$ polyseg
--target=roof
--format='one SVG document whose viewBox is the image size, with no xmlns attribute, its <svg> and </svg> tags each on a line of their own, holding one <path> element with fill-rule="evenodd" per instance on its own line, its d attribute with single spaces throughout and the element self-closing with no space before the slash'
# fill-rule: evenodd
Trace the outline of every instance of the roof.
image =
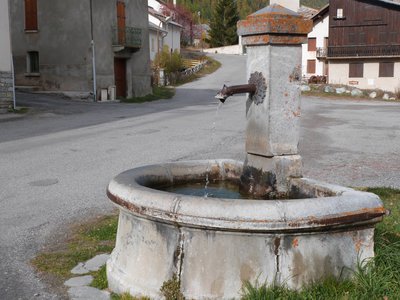
<svg viewBox="0 0 400 300">
<path fill-rule="evenodd" d="M 149 30 L 158 31 L 166 33 L 168 32 L 162 28 L 151 22 L 149 22 Z"/>
<path fill-rule="evenodd" d="M 166 21 L 167 16 L 159 12 L 153 8 L 149 6 L 148 9 L 148 13 L 161 21 L 165 23 Z M 171 20 L 170 20 L 166 23 L 182 28 L 184 27 L 180 24 Z"/>
<path fill-rule="evenodd" d="M 329 4 L 327 4 L 318 11 L 317 14 L 315 14 L 312 18 L 313 21 L 315 21 L 321 18 L 325 15 L 329 13 Z"/>
<path fill-rule="evenodd" d="M 399 6 L 400 6 L 400 0 L 378 0 L 378 1 L 394 5 Z"/>
<path fill-rule="evenodd" d="M 313 18 L 313 16 L 317 14 L 319 11 L 316 9 L 305 6 L 302 5 L 299 9 L 298 12 L 298 14 L 302 15 L 304 18 L 309 19 Z"/>
<path fill-rule="evenodd" d="M 297 13 L 280 5 L 276 4 L 272 4 L 257 11 L 250 15 L 253 16 L 264 14 L 270 14 L 289 15 L 298 15 Z"/>
</svg>

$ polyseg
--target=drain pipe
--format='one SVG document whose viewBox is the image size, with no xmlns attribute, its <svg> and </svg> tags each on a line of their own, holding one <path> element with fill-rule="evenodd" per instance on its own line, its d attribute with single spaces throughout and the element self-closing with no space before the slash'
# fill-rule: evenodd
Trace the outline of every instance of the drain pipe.
<svg viewBox="0 0 400 300">
<path fill-rule="evenodd" d="M 13 108 L 15 112 L 16 109 L 16 103 L 15 86 L 15 79 L 14 75 L 15 77 L 13 57 L 11 57 L 11 65 L 12 79 L 12 83 L 13 87 L 12 85 L 13 92 L 12 90 L 13 98 Z"/>
<path fill-rule="evenodd" d="M 13 104 L 13 109 L 15 112 L 16 108 L 16 104 L 15 85 L 15 75 L 14 66 L 12 46 L 11 31 L 11 22 L 10 15 L 11 17 L 10 9 L 11 9 L 9 4 L 8 7 L 8 17 L 9 33 L 10 45 L 11 63 L 11 68 L 12 82 L 12 86 Z"/>
<path fill-rule="evenodd" d="M 93 5 L 92 0 L 90 0 L 90 19 L 91 37 L 92 57 L 92 65 L 93 85 L 93 101 L 96 102 L 97 100 L 97 92 L 96 73 L 96 66 L 95 47 L 94 39 L 93 26 Z"/>
</svg>

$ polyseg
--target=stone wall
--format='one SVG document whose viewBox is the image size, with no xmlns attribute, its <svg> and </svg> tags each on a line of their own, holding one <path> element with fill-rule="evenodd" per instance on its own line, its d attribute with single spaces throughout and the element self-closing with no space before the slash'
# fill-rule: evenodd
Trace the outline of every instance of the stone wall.
<svg viewBox="0 0 400 300">
<path fill-rule="evenodd" d="M 13 90 L 12 73 L 10 72 L 0 72 L 0 113 L 2 113 L 7 112 L 8 108 L 12 105 L 13 97 Z"/>
</svg>

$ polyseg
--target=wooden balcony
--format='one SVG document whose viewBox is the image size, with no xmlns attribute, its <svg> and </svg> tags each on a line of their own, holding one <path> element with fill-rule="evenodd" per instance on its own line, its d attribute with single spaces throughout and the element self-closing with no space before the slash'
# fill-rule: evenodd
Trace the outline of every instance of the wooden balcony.
<svg viewBox="0 0 400 300">
<path fill-rule="evenodd" d="M 369 57 L 400 57 L 400 45 L 361 45 L 357 46 L 332 46 L 328 47 L 327 57 L 332 59 L 333 58 L 346 58 Z"/>
<path fill-rule="evenodd" d="M 132 52 L 138 51 L 142 46 L 142 29 L 138 28 L 130 27 L 113 27 L 112 30 L 113 33 L 112 38 L 112 45 L 115 52 L 119 52 L 125 50 L 129 50 Z"/>
</svg>

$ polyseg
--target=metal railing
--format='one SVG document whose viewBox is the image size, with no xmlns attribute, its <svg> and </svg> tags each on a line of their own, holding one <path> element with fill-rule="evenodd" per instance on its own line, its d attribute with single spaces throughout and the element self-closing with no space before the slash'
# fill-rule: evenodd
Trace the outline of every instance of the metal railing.
<svg viewBox="0 0 400 300">
<path fill-rule="evenodd" d="M 318 47 L 316 51 L 316 57 L 319 58 L 325 58 L 327 57 L 328 49 L 326 48 Z"/>
<path fill-rule="evenodd" d="M 141 48 L 142 44 L 142 29 L 138 28 L 130 27 L 113 27 L 112 29 L 113 33 L 112 42 L 114 46 L 123 46 L 129 48 Z"/>
<path fill-rule="evenodd" d="M 396 56 L 400 56 L 400 45 L 375 45 L 371 46 L 365 45 L 361 45 L 359 46 L 332 46 L 328 47 L 328 57 L 333 58 L 338 57 L 375 57 Z"/>
</svg>

